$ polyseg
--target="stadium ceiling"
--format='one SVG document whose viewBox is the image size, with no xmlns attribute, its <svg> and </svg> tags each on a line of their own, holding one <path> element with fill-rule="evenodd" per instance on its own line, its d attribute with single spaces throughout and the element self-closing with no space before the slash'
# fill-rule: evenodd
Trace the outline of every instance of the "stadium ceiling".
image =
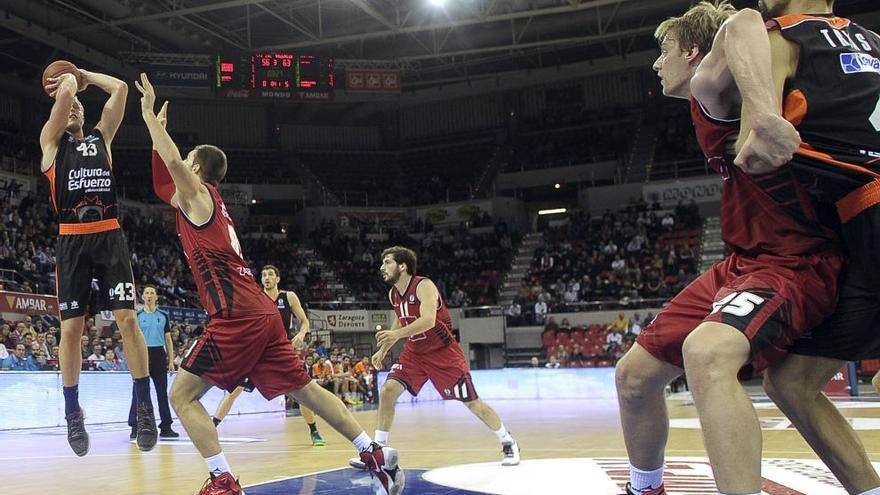
<svg viewBox="0 0 880 495">
<path fill-rule="evenodd" d="M 421 0 L 0 0 L 0 61 L 22 79 L 35 79 L 43 66 L 52 59 L 64 57 L 128 76 L 150 63 L 207 63 L 213 54 L 246 51 L 288 50 L 317 52 L 336 58 L 340 65 L 372 67 L 400 67 L 406 84 L 421 86 L 496 72 L 549 67 L 655 49 L 652 33 L 657 24 L 668 16 L 682 13 L 692 0 L 447 0 L 443 8 Z M 862 22 L 876 29 L 880 23 L 880 7 L 875 0 L 837 0 L 840 14 L 867 16 Z M 737 0 L 737 7 L 753 6 L 754 0 Z"/>
</svg>

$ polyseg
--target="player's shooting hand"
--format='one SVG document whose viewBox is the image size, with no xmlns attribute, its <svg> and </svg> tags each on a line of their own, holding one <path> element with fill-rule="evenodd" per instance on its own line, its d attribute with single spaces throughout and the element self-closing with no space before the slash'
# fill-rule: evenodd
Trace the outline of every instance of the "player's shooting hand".
<svg viewBox="0 0 880 495">
<path fill-rule="evenodd" d="M 159 113 L 156 115 L 160 125 L 164 128 L 168 127 L 167 126 L 167 115 L 168 101 L 165 101 L 160 109 Z"/>
<path fill-rule="evenodd" d="M 134 83 L 136 87 L 142 94 L 141 102 L 142 114 L 145 115 L 154 115 L 155 95 L 154 89 L 147 77 L 146 73 L 141 73 L 140 78 L 140 82 L 136 81 Z"/>
<path fill-rule="evenodd" d="M 739 153 L 734 160 L 734 164 L 749 173 L 767 173 L 790 162 L 801 143 L 800 135 L 791 123 L 778 115 L 770 115 L 757 118 Z"/>
<path fill-rule="evenodd" d="M 377 343 L 381 349 L 382 348 L 386 347 L 388 348 L 392 347 L 400 338 L 399 334 L 395 331 L 391 330 L 383 330 L 376 333 L 377 339 Z"/>
<path fill-rule="evenodd" d="M 45 88 L 50 97 L 54 98 L 62 84 L 72 85 L 72 87 L 76 89 L 76 79 L 74 75 L 69 73 L 60 75 L 59 77 L 51 77 L 46 79 L 48 83 Z"/>
<path fill-rule="evenodd" d="M 372 366 L 378 370 L 383 369 L 383 363 L 386 353 L 380 346 L 380 349 L 372 356 L 371 360 Z"/>
</svg>

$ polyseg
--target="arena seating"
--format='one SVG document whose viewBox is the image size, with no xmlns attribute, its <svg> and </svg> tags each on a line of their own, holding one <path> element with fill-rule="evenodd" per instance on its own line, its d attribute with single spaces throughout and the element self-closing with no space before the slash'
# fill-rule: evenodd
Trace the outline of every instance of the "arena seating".
<svg viewBox="0 0 880 495">
<path fill-rule="evenodd" d="M 517 298 L 528 321 L 531 306 L 538 301 L 547 302 L 549 313 L 583 309 L 585 303 L 593 301 L 618 301 L 625 298 L 634 302 L 643 299 L 653 300 L 654 305 L 673 296 L 698 274 L 697 262 L 700 239 L 699 218 L 695 205 L 680 205 L 675 211 L 663 212 L 640 202 L 625 210 L 594 217 L 580 212 L 573 212 L 561 225 L 545 227 L 543 242 L 535 252 L 531 267 L 524 279 Z"/>
</svg>

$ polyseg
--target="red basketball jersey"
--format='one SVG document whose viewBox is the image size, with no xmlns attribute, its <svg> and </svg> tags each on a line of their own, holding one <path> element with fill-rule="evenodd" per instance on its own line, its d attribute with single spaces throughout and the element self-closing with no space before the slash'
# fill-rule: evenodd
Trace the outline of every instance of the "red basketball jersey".
<svg viewBox="0 0 880 495">
<path fill-rule="evenodd" d="M 203 225 L 196 225 L 178 208 L 177 213 L 177 232 L 196 282 L 200 301 L 210 317 L 227 319 L 247 315 L 272 314 L 278 311 L 274 301 L 266 295 L 256 281 L 250 268 L 243 258 L 233 222 L 227 211 L 223 201 L 215 187 L 205 183 L 212 199 L 213 209 L 210 219 Z"/>
<path fill-rule="evenodd" d="M 796 256 L 834 252 L 839 248 L 835 232 L 823 225 L 813 199 L 790 166 L 785 166 L 772 173 L 754 176 L 743 171 L 733 164 L 733 157 L 726 153 L 727 141 L 736 138 L 739 128 L 740 120 L 725 120 L 713 118 L 696 99 L 691 98 L 691 112 L 696 132 L 697 140 L 711 167 L 722 175 L 723 183 L 721 210 L 722 239 L 734 252 L 753 257 L 761 255 Z"/>
<path fill-rule="evenodd" d="M 437 350 L 447 346 L 454 342 L 451 317 L 441 294 L 436 302 L 437 308 L 436 323 L 434 327 L 422 333 L 410 336 L 404 346 L 412 352 L 422 354 Z M 393 286 L 388 294 L 394 310 L 401 325 L 405 327 L 420 318 L 420 308 L 421 302 L 416 294 L 419 283 L 429 279 L 419 276 L 413 276 L 406 291 L 402 294 Z"/>
</svg>

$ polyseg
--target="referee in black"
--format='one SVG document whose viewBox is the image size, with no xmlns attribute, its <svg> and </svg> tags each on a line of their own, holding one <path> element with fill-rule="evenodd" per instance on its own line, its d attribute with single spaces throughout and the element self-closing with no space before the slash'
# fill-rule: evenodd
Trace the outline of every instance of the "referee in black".
<svg viewBox="0 0 880 495">
<path fill-rule="evenodd" d="M 139 325 L 144 335 L 148 351 L 149 363 L 149 374 L 155 386 L 161 420 L 159 426 L 160 430 L 159 436 L 163 438 L 176 438 L 180 435 L 171 428 L 172 420 L 167 391 L 167 372 L 174 372 L 174 350 L 170 330 L 170 319 L 167 313 L 158 309 L 158 295 L 156 287 L 148 284 L 143 291 L 144 308 L 137 313 Z M 135 399 L 133 394 L 128 423 L 132 427 L 130 438 L 136 438 L 137 432 Z"/>
</svg>

